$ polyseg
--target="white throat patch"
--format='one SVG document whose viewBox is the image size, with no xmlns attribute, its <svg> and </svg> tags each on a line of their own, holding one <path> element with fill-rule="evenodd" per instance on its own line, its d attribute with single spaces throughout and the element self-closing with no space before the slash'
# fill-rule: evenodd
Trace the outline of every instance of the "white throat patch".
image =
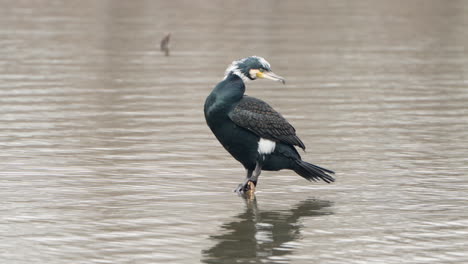
<svg viewBox="0 0 468 264">
<path fill-rule="evenodd" d="M 261 138 L 260 139 L 258 143 L 258 153 L 261 154 L 270 154 L 274 151 L 276 146 L 276 142 L 267 139 Z"/>
</svg>

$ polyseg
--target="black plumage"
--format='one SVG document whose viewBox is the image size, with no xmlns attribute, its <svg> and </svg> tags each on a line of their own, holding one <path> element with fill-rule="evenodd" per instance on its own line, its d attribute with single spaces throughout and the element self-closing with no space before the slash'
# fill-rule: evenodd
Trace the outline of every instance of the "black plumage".
<svg viewBox="0 0 468 264">
<path fill-rule="evenodd" d="M 330 175 L 333 171 L 303 161 L 294 146 L 305 149 L 305 145 L 296 134 L 294 127 L 280 114 L 262 100 L 244 95 L 245 91 L 245 81 L 265 78 L 284 82 L 283 78 L 273 73 L 268 62 L 262 58 L 253 56 L 235 62 L 227 69 L 225 79 L 217 84 L 205 101 L 204 111 L 207 124 L 219 141 L 228 152 L 245 167 L 247 174 L 246 181 L 235 190 L 241 193 L 247 191 L 250 181 L 257 185 L 258 177 L 262 170 L 275 170 L 289 169 L 294 171 L 301 176 L 310 181 L 322 180 L 328 183 L 333 182 L 334 178 Z"/>
<path fill-rule="evenodd" d="M 269 140 L 276 141 L 298 146 L 305 150 L 305 145 L 296 134 L 296 130 L 294 128 L 284 117 L 265 102 L 259 99 L 245 95 L 228 115 L 232 121 L 238 125 L 251 131 L 261 137 Z"/>
</svg>

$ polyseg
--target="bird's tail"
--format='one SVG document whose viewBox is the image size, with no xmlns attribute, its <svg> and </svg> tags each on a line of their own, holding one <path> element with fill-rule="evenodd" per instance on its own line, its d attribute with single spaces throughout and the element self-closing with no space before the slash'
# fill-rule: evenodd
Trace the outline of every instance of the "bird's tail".
<svg viewBox="0 0 468 264">
<path fill-rule="evenodd" d="M 331 176 L 328 174 L 334 174 L 334 172 L 332 171 L 315 165 L 301 160 L 296 160 L 296 165 L 294 169 L 295 172 L 301 176 L 309 181 L 315 181 L 322 180 L 328 183 L 334 182 L 336 180 Z"/>
</svg>

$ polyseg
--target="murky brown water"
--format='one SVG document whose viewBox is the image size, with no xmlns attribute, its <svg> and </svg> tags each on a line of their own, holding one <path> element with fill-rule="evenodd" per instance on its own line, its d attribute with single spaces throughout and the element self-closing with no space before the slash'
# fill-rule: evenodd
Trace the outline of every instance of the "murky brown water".
<svg viewBox="0 0 468 264">
<path fill-rule="evenodd" d="M 460 1 L 237 1 L 218 3 L 205 1 L 1 1 L 0 22 L 0 257 L 4 263 L 403 263 L 468 263 L 466 248 L 468 241 L 468 105 L 467 2 Z M 244 177 L 243 168 L 224 151 L 206 126 L 202 111 L 204 100 L 231 61 L 250 55 L 267 57 L 276 73 L 287 78 L 287 86 L 259 80 L 249 85 L 248 94 L 262 98 L 284 114 L 293 124 L 308 147 L 304 159 L 337 171 L 337 182 L 332 185 L 308 183 L 290 171 L 262 173 L 255 202 L 247 203 L 231 192 Z M 172 56 L 166 58 L 159 50 L 159 40 L 168 32 L 172 32 Z"/>
</svg>

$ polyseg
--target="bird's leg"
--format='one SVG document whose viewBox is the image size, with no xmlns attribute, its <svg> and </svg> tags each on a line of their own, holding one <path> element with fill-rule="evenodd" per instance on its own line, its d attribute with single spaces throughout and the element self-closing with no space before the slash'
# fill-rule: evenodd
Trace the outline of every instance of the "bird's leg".
<svg viewBox="0 0 468 264">
<path fill-rule="evenodd" d="M 250 181 L 256 186 L 257 184 L 258 178 L 261 173 L 262 167 L 265 159 L 265 155 L 260 155 L 259 159 L 257 161 L 256 166 L 254 170 L 252 175 L 249 180 Z"/>
<path fill-rule="evenodd" d="M 235 192 L 240 193 L 244 193 L 250 190 L 254 191 L 254 189 L 257 184 L 258 178 L 261 173 L 262 167 L 265 159 L 265 155 L 260 155 L 257 160 L 255 169 L 252 171 L 253 170 L 248 170 L 246 180 L 236 188 Z"/>
<path fill-rule="evenodd" d="M 243 182 L 245 183 L 239 184 L 239 186 L 233 191 L 240 194 L 245 192 L 246 191 L 247 191 L 249 179 L 252 177 L 253 170 L 248 170 L 247 168 L 246 172 L 247 170 L 246 180 Z"/>
</svg>

